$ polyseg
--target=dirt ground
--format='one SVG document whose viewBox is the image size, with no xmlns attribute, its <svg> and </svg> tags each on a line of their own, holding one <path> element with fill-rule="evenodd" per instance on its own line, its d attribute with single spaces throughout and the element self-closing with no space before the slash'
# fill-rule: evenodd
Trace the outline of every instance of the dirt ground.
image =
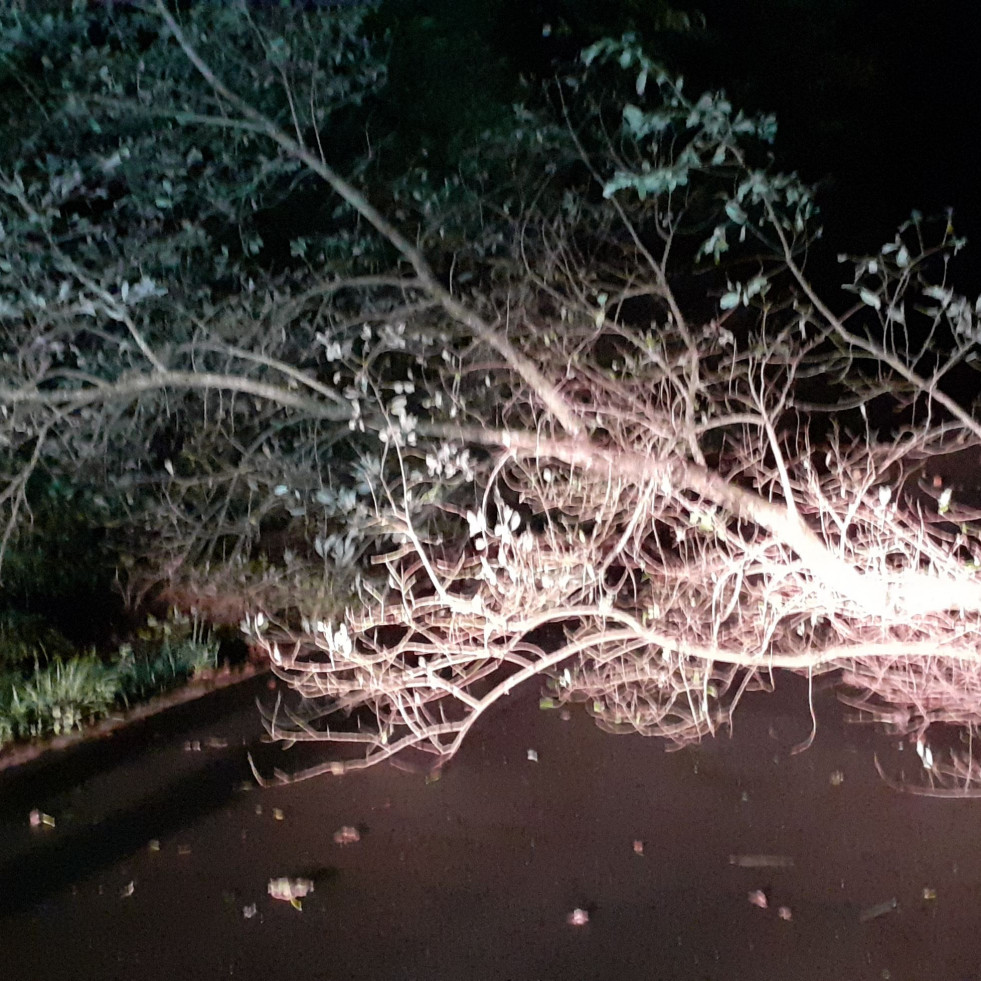
<svg viewBox="0 0 981 981">
<path fill-rule="evenodd" d="M 981 801 L 945 801 L 898 794 L 880 781 L 872 752 L 888 773 L 914 772 L 919 758 L 896 737 L 845 721 L 845 712 L 827 691 L 816 698 L 817 734 L 810 750 L 792 753 L 811 731 L 806 688 L 798 678 L 782 678 L 775 693 L 746 696 L 729 735 L 671 755 L 652 739 L 603 734 L 580 709 L 568 721 L 538 708 L 537 691 L 529 689 L 479 728 L 438 782 L 389 767 L 264 791 L 252 785 L 245 749 L 255 749 L 262 769 L 294 767 L 317 756 L 259 744 L 261 730 L 253 698 L 264 691 L 261 679 L 172 710 L 99 743 L 87 744 L 0 776 L 0 976 L 6 981 L 185 981 L 226 978 L 309 981 L 569 981 L 573 979 L 680 981 L 980 979 Z M 309 878 L 315 885 L 298 910 L 266 893 L 268 881 L 281 876 Z M 338 844 L 333 834 L 344 826 L 357 829 L 360 841 Z M 30 827 L 31 809 L 52 816 L 56 826 Z"/>
</svg>

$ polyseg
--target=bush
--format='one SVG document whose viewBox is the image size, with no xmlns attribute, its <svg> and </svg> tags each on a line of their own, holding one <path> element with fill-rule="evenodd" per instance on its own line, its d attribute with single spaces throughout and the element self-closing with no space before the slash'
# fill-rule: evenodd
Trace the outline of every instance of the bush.
<svg viewBox="0 0 981 981">
<path fill-rule="evenodd" d="M 93 652 L 76 656 L 72 645 L 40 617 L 9 611 L 0 616 L 0 746 L 15 740 L 65 734 L 105 715 L 117 704 L 145 700 L 217 666 L 219 643 L 196 624 L 177 616 L 162 623 L 151 617 L 134 645 L 122 644 L 115 660 L 107 664 Z"/>
<path fill-rule="evenodd" d="M 30 521 L 11 536 L 3 557 L 2 581 L 4 603 L 18 612 L 0 614 L 2 618 L 13 617 L 12 630 L 16 633 L 37 630 L 26 622 L 31 618 L 49 631 L 46 643 L 51 641 L 51 627 L 55 628 L 77 645 L 86 646 L 99 643 L 120 603 L 113 590 L 116 558 L 109 528 L 113 520 L 101 498 L 71 484 L 35 474 L 26 484 L 24 504 L 29 510 Z"/>
<path fill-rule="evenodd" d="M 0 749 L 6 744 L 13 741 L 15 737 L 15 730 L 13 721 L 9 713 L 9 690 L 5 679 L 0 678 Z"/>
<path fill-rule="evenodd" d="M 191 638 L 173 639 L 168 637 L 154 650 L 135 652 L 131 645 L 123 645 L 120 649 L 120 659 L 118 663 L 121 696 L 126 700 L 141 700 L 174 687 L 206 670 L 213 670 L 217 665 L 219 643 L 215 640 L 199 640 Z"/>
<path fill-rule="evenodd" d="M 93 652 L 67 661 L 57 657 L 46 667 L 37 669 L 31 677 L 23 681 L 15 681 L 10 688 L 6 727 L 18 738 L 65 734 L 74 729 L 81 729 L 86 722 L 106 714 L 115 704 L 119 687 L 119 670 L 113 666 L 105 665 Z"/>
</svg>

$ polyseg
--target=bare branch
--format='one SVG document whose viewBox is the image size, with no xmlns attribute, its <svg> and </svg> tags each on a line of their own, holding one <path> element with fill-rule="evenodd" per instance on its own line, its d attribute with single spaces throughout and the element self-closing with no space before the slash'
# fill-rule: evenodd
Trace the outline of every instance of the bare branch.
<svg viewBox="0 0 981 981">
<path fill-rule="evenodd" d="M 581 432 L 581 424 L 552 384 L 532 362 L 518 351 L 496 325 L 489 324 L 457 300 L 438 280 L 422 253 L 353 186 L 328 165 L 323 158 L 315 155 L 274 123 L 255 109 L 218 79 L 192 46 L 162 0 L 154 0 L 157 10 L 189 60 L 206 81 L 247 119 L 257 125 L 263 133 L 320 177 L 343 199 L 368 221 L 412 266 L 423 289 L 437 300 L 452 318 L 472 331 L 474 336 L 493 347 L 525 380 L 555 418 L 571 435 Z"/>
</svg>

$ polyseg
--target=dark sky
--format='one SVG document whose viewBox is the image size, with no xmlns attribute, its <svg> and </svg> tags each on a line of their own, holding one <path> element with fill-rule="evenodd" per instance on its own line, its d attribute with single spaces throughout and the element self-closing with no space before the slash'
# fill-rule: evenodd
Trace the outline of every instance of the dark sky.
<svg viewBox="0 0 981 981">
<path fill-rule="evenodd" d="M 748 2 L 705 0 L 700 5 L 708 20 L 708 41 L 690 68 L 708 82 L 725 87 L 739 104 L 776 112 L 779 120 L 778 151 L 782 159 L 813 180 L 834 177 L 831 213 L 851 237 L 884 235 L 916 208 L 928 213 L 954 206 L 957 230 L 981 245 L 981 171 L 975 146 L 975 132 L 981 113 L 978 40 L 981 36 L 981 4 L 954 2 L 884 4 L 870 0 L 755 0 Z"/>
</svg>

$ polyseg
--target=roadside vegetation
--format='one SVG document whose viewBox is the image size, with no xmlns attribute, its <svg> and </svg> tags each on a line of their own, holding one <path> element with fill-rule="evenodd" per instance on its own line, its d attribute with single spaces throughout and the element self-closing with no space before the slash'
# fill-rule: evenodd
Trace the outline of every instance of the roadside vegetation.
<svg viewBox="0 0 981 981">
<path fill-rule="evenodd" d="M 42 618 L 9 611 L 0 615 L 0 748 L 9 743 L 65 735 L 134 704 L 166 692 L 187 681 L 207 676 L 217 670 L 219 644 L 209 631 L 179 614 L 163 622 L 150 618 L 131 643 L 123 644 L 109 656 L 99 656 L 94 649 L 82 651 Z"/>
<path fill-rule="evenodd" d="M 727 727 L 745 691 L 771 687 L 778 668 L 813 677 L 829 674 L 862 715 L 919 736 L 941 721 L 972 734 L 981 722 L 981 548 L 976 507 L 945 481 L 936 461 L 981 447 L 975 368 L 981 302 L 958 294 L 949 269 L 964 245 L 949 215 L 912 217 L 870 253 L 839 256 L 835 281 L 808 272 L 823 237 L 815 188 L 773 166 L 774 117 L 741 110 L 720 91 L 693 92 L 632 33 L 598 40 L 542 78 L 522 79 L 505 105 L 435 146 L 399 130 L 389 76 L 400 64 L 383 7 L 148 2 L 44 15 L 5 14 L 0 29 L 11 138 L 0 160 L 0 424 L 4 554 L 29 552 L 39 485 L 73 488 L 97 512 L 124 596 L 182 595 L 194 609 L 217 603 L 240 610 L 243 635 L 299 697 L 265 716 L 273 737 L 331 744 L 325 763 L 278 780 L 340 773 L 406 754 L 441 767 L 485 711 L 523 682 L 545 684 L 550 705 L 582 700 L 604 729 L 649 734 L 683 746 Z M 163 646 L 138 658 L 135 647 L 107 660 L 28 656 L 14 671 L 8 714 L 20 734 L 40 724 L 32 700 L 58 705 L 57 725 L 77 717 L 48 692 L 78 684 L 88 693 L 77 713 L 98 713 L 157 674 Z M 981 773 L 970 752 L 937 763 L 930 780 L 969 787 Z M 692 26 L 664 9 L 663 30 Z"/>
</svg>

